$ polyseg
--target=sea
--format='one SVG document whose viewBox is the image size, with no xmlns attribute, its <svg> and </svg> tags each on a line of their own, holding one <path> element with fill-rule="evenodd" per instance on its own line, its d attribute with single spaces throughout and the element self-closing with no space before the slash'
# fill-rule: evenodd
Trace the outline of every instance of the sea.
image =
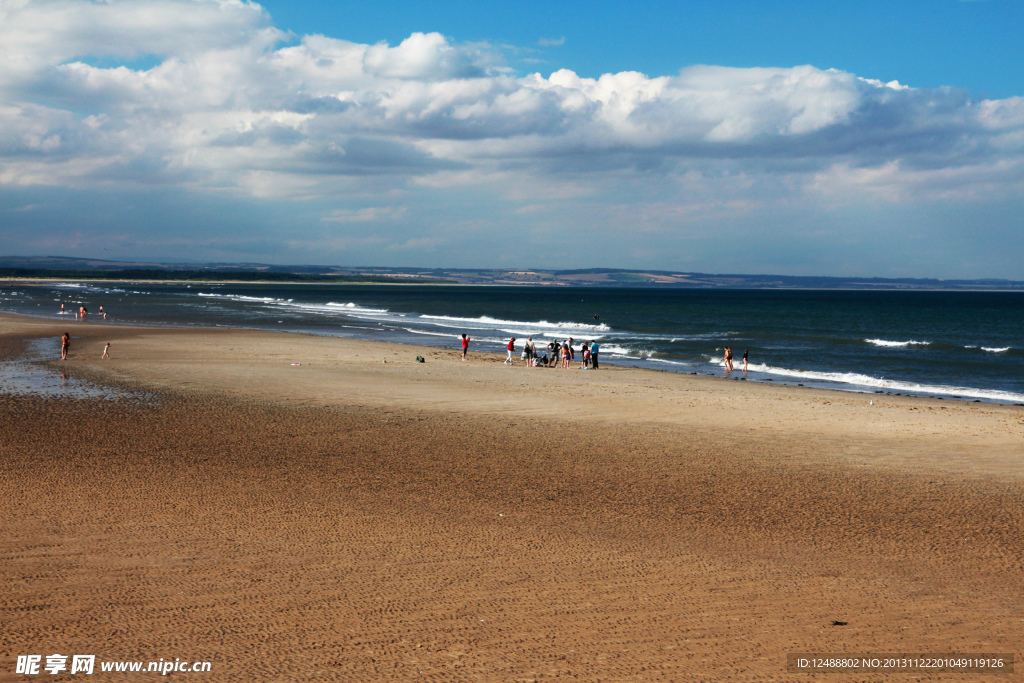
<svg viewBox="0 0 1024 683">
<path fill-rule="evenodd" d="M 725 290 L 600 287 L 302 284 L 97 283 L 68 281 L 0 286 L 0 310 L 54 320 L 64 319 L 74 337 L 74 310 L 86 306 L 90 321 L 104 323 L 273 330 L 459 349 L 462 332 L 472 337 L 471 352 L 502 352 L 511 336 L 517 337 L 517 349 L 531 336 L 539 348 L 552 340 L 599 341 L 601 363 L 675 372 L 873 394 L 921 395 L 953 400 L 1024 404 L 1024 292 Z M 733 347 L 736 369 L 728 373 L 723 366 L 723 347 Z M 747 372 L 741 371 L 743 350 L 750 352 Z M 106 322 L 97 314 L 101 305 L 108 314 Z"/>
</svg>

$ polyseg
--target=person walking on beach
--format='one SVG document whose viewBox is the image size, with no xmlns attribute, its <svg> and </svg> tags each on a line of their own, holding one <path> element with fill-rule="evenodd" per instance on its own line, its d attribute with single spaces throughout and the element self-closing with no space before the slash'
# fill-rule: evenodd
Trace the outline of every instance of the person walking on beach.
<svg viewBox="0 0 1024 683">
<path fill-rule="evenodd" d="M 462 361 L 466 361 L 467 358 L 468 348 L 471 338 L 464 333 L 461 335 L 462 351 Z"/>
<path fill-rule="evenodd" d="M 570 349 L 569 342 L 565 341 L 562 345 L 560 351 L 561 356 L 561 360 L 560 367 L 563 369 L 568 369 L 570 364 Z"/>
<path fill-rule="evenodd" d="M 730 372 L 733 368 L 732 361 L 733 356 L 731 348 L 732 347 L 726 346 L 724 348 L 724 356 L 723 365 L 726 372 Z"/>
<path fill-rule="evenodd" d="M 592 340 L 590 346 L 591 361 L 591 365 L 592 369 L 598 369 L 599 365 L 598 364 L 599 344 L 596 340 Z"/>
<path fill-rule="evenodd" d="M 61 338 L 61 360 L 67 360 L 67 356 L 69 351 L 71 338 L 68 332 L 65 332 Z"/>
<path fill-rule="evenodd" d="M 111 345 L 108 341 L 105 346 L 101 358 L 104 359 L 109 359 L 109 349 Z"/>
<path fill-rule="evenodd" d="M 507 347 L 507 351 L 508 355 L 506 361 L 503 363 L 509 365 L 514 365 L 515 337 L 511 337 L 508 343 Z"/>
<path fill-rule="evenodd" d="M 528 339 L 526 344 L 526 348 L 528 355 L 528 366 L 535 366 L 537 356 L 536 347 L 531 335 Z"/>
<path fill-rule="evenodd" d="M 745 374 L 747 372 L 748 360 L 749 349 L 745 349 L 742 358 L 743 362 L 743 366 L 742 370 Z"/>
</svg>

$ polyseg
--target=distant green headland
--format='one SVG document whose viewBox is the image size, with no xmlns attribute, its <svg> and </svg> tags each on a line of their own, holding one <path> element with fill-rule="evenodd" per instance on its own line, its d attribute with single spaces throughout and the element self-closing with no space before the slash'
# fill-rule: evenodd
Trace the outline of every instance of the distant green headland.
<svg viewBox="0 0 1024 683">
<path fill-rule="evenodd" d="M 802 276 L 747 274 L 712 274 L 678 271 L 601 268 L 566 270 L 532 269 L 478 269 L 296 265 L 285 266 L 254 263 L 171 263 L 114 261 L 65 257 L 0 257 L 0 278 L 24 280 L 37 279 L 182 281 L 216 281 L 298 283 L 379 283 L 566 286 L 610 286 L 669 288 L 925 290 L 997 290 L 1024 291 L 1024 282 L 1001 279 L 950 279 Z"/>
</svg>

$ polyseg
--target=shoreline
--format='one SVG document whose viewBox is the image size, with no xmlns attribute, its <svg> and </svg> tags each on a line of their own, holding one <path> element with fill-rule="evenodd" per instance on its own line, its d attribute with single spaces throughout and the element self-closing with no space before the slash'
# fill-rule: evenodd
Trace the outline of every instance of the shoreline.
<svg viewBox="0 0 1024 683">
<path fill-rule="evenodd" d="M 91 380 L 153 392 L 152 402 L 8 396 L 0 407 L 0 580 L 8 651 L 0 654 L 0 672 L 14 671 L 14 654 L 95 653 L 100 660 L 151 660 L 172 657 L 211 661 L 216 680 L 494 681 L 574 677 L 584 680 L 805 680 L 785 669 L 790 652 L 1006 652 L 1024 652 L 1024 562 L 1019 541 L 1024 534 L 1024 412 L 1016 407 L 888 396 L 874 406 L 838 392 L 621 368 L 600 372 L 535 372 L 501 365 L 501 356 L 457 352 L 413 347 L 357 340 L 255 331 L 134 327 L 79 323 L 68 363 L 45 361 Z M 18 340 L 52 334 L 63 325 L 0 316 L 0 349 L 18 353 Z M 920 680 L 945 680 L 949 674 L 920 672 Z M 98 358 L 105 342 L 112 341 L 110 361 Z"/>
<path fill-rule="evenodd" d="M 1002 390 L 962 386 L 926 385 L 927 390 L 904 387 L 883 387 L 822 377 L 805 377 L 789 373 L 810 371 L 788 370 L 784 367 L 760 371 L 756 362 L 751 369 L 752 377 L 748 378 L 741 370 L 735 370 L 733 374 L 725 375 L 716 363 L 706 367 L 656 359 L 610 358 L 604 358 L 605 368 L 615 367 L 673 374 L 710 377 L 760 384 L 818 389 L 825 391 L 867 396 L 871 399 L 877 396 L 924 398 L 944 401 L 980 403 L 999 405 L 1024 406 L 1018 396 L 1011 394 L 1013 398 L 994 397 L 989 394 L 1009 393 Z M 233 327 L 163 323 L 124 323 L 114 320 L 106 320 L 99 324 L 118 326 L 189 330 L 226 330 L 280 332 L 291 334 L 322 336 L 326 338 L 352 339 L 342 335 L 321 335 L 305 330 L 282 330 L 269 327 Z M 394 340 L 384 337 L 371 342 L 420 349 L 448 350 L 452 347 L 442 345 L 434 346 Z M 3 311 L 0 316 L 11 316 L 62 324 L 79 323 L 78 319 L 54 321 L 48 316 Z M 868 377 L 875 381 L 889 381 L 912 385 L 916 383 L 905 380 L 890 380 Z M 498 351 L 474 351 L 474 353 L 491 353 L 496 356 L 505 353 Z M 650 366 L 658 363 L 679 368 Z M 822 371 L 813 371 L 823 375 L 836 374 Z"/>
<path fill-rule="evenodd" d="M 395 402 L 430 411 L 512 416 L 561 415 L 605 425 L 619 423 L 662 425 L 770 435 L 810 434 L 816 438 L 846 439 L 843 456 L 855 462 L 874 446 L 877 450 L 874 462 L 925 464 L 928 454 L 956 448 L 976 454 L 971 461 L 961 459 L 956 472 L 1016 477 L 1024 474 L 1024 459 L 1019 458 L 1019 446 L 1024 440 L 1024 409 L 1014 404 L 865 393 L 764 382 L 744 382 L 733 378 L 611 365 L 594 372 L 524 367 L 519 359 L 514 367 L 504 366 L 502 354 L 470 351 L 470 363 L 460 362 L 460 350 L 255 329 L 146 326 L 77 323 L 79 343 L 73 343 L 67 367 L 70 372 L 83 371 L 101 383 L 105 377 L 150 386 L 196 390 L 214 395 L 259 397 L 287 405 L 383 407 Z M 66 325 L 0 313 L 0 322 L 29 329 L 36 336 L 59 335 Z M 99 359 L 105 341 L 113 342 L 111 361 Z M 902 456 L 894 457 L 893 439 L 901 443 Z M 968 431 L 954 421 L 976 422 Z M 58 359 L 45 364 L 53 369 L 62 365 Z M 427 363 L 416 363 L 415 356 L 424 356 Z M 81 348 L 90 345 L 93 358 Z"/>
</svg>

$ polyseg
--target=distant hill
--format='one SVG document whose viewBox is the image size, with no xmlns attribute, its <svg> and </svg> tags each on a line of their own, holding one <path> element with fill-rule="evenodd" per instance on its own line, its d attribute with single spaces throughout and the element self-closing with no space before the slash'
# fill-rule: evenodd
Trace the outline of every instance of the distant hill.
<svg viewBox="0 0 1024 683">
<path fill-rule="evenodd" d="M 195 280 L 206 279 L 217 280 L 323 282 L 379 282 L 567 286 L 616 286 L 670 288 L 922 290 L 999 290 L 1024 291 L 1024 281 L 997 279 L 954 280 L 903 278 L 870 278 L 696 273 L 679 271 L 637 270 L 598 268 L 572 270 L 404 268 L 297 265 L 277 265 L 254 263 L 223 263 L 120 261 L 53 256 L 37 257 L 0 257 L 0 278 L 23 278 Z"/>
</svg>

